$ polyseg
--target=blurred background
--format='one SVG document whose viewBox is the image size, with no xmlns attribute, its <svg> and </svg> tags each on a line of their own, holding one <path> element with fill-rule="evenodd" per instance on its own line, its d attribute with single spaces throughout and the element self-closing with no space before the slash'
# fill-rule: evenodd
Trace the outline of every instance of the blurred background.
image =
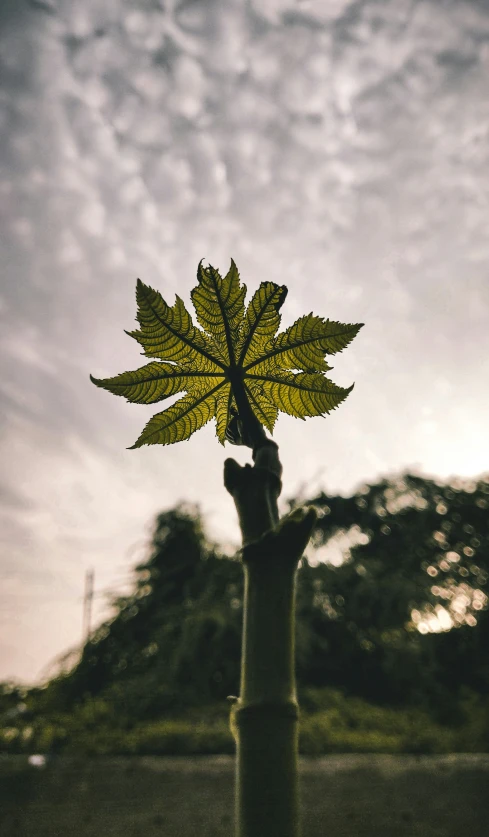
<svg viewBox="0 0 489 837">
<path fill-rule="evenodd" d="M 247 452 L 219 446 L 211 423 L 184 444 L 127 451 L 155 408 L 127 404 L 92 386 L 88 376 L 106 377 L 142 365 L 137 344 L 123 332 L 134 328 L 136 277 L 158 289 L 171 305 L 177 292 L 188 305 L 200 258 L 226 272 L 233 256 L 250 293 L 265 279 L 288 285 L 282 328 L 305 312 L 365 326 L 347 352 L 335 358 L 333 381 L 356 389 L 331 416 L 300 421 L 281 415 L 275 433 L 285 471 L 281 511 L 296 502 L 315 502 L 323 514 L 298 579 L 298 673 L 305 708 L 323 721 L 304 734 L 303 751 L 484 751 L 488 748 L 487 580 L 489 568 L 489 300 L 487 223 L 489 196 L 489 3 L 484 0 L 227 0 L 105 0 L 3 0 L 0 9 L 0 135 L 2 426 L 0 613 L 0 679 L 3 688 L 4 746 L 10 751 L 73 749 L 106 752 L 232 752 L 224 715 L 191 743 L 185 729 L 154 732 L 160 713 L 189 713 L 197 700 L 215 704 L 237 690 L 241 617 L 241 567 L 231 559 L 240 541 L 234 506 L 222 483 L 222 461 L 230 455 L 247 462 Z M 195 680 L 188 675 L 197 658 L 202 666 Z"/>
</svg>

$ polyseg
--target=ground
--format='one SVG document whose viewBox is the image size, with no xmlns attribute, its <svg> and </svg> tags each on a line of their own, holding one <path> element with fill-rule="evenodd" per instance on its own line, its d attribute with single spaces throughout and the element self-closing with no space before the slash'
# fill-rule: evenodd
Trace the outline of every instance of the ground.
<svg viewBox="0 0 489 837">
<path fill-rule="evenodd" d="M 228 837 L 232 834 L 234 759 L 230 756 L 211 757 L 168 757 L 108 758 L 93 760 L 59 757 L 43 768 L 30 767 L 24 757 L 0 758 L 0 832 L 3 837 L 131 837 L 196 837 Z M 380 837 L 460 837 L 463 833 L 476 837 L 486 837 L 489 818 L 489 754 L 436 756 L 343 755 L 300 760 L 304 837 Z"/>
</svg>

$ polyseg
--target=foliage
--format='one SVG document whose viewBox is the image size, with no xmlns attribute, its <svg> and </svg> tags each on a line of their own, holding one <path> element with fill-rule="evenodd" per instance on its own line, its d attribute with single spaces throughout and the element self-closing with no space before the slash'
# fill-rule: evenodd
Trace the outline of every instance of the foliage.
<svg viewBox="0 0 489 837">
<path fill-rule="evenodd" d="M 236 690 L 239 679 L 239 663 L 241 624 L 242 571 L 239 561 L 224 558 L 205 538 L 199 514 L 195 508 L 182 505 L 157 517 L 148 559 L 136 567 L 134 589 L 131 594 L 112 600 L 116 615 L 98 628 L 84 648 L 80 661 L 73 671 L 54 682 L 51 690 L 60 708 L 70 707 L 85 695 L 94 697 L 102 694 L 109 699 L 118 713 L 133 718 L 151 718 L 195 702 L 197 696 L 205 703 Z"/>
<path fill-rule="evenodd" d="M 463 685 L 479 692 L 489 692 L 489 668 L 483 648 L 487 645 L 489 629 L 487 586 L 489 575 L 489 478 L 467 481 L 453 480 L 447 485 L 418 475 L 406 474 L 368 486 L 363 486 L 350 498 L 321 494 L 312 501 L 320 515 L 314 536 L 314 553 L 326 562 L 312 568 L 306 561 L 299 575 L 298 604 L 299 679 L 306 677 L 312 685 L 337 685 L 376 702 L 425 702 L 447 719 Z M 337 567 L 327 559 L 337 560 L 339 552 L 341 560 Z"/>
<path fill-rule="evenodd" d="M 203 330 L 194 325 L 183 301 L 177 296 L 173 306 L 168 306 L 159 293 L 138 280 L 136 294 L 140 329 L 128 333 L 140 343 L 146 357 L 159 358 L 141 368 L 106 379 L 90 378 L 95 384 L 134 403 L 147 404 L 157 403 L 183 391 L 185 395 L 166 409 L 151 418 L 133 448 L 146 444 L 170 444 L 187 439 L 214 417 L 218 439 L 223 444 L 228 441 L 253 447 L 263 433 L 263 425 L 272 433 L 279 410 L 296 417 L 324 415 L 339 405 L 351 390 L 334 385 L 323 373 L 331 369 L 325 361 L 325 354 L 334 354 L 345 348 L 359 331 L 361 324 L 346 325 L 309 314 L 300 318 L 286 330 L 276 335 L 281 319 L 280 311 L 287 294 L 287 287 L 263 281 L 245 310 L 246 287 L 241 284 L 236 264 L 231 259 L 231 266 L 224 279 L 211 264 L 205 269 L 200 262 L 197 273 L 198 283 L 191 293 L 198 321 Z"/>
<path fill-rule="evenodd" d="M 312 756 L 346 752 L 413 753 L 479 752 L 489 750 L 489 699 L 467 692 L 459 707 L 461 715 L 459 725 L 440 725 L 424 710 L 415 707 L 395 708 L 375 705 L 333 689 L 304 688 L 298 692 L 301 706 L 300 753 Z M 176 715 L 132 724 L 118 717 L 108 699 L 90 698 L 70 713 L 54 713 L 39 718 L 25 728 L 8 728 L 0 730 L 0 750 L 12 753 L 34 752 L 75 754 L 97 756 L 112 754 L 129 755 L 182 755 L 234 753 L 234 741 L 229 728 L 228 708 L 224 702 L 207 707 L 182 710 Z"/>
<path fill-rule="evenodd" d="M 434 753 L 450 752 L 459 749 L 466 752 L 467 746 L 457 747 L 462 742 L 454 729 L 445 727 L 435 722 L 425 710 L 412 707 L 402 709 L 372 705 L 359 698 L 344 696 L 341 692 L 331 689 L 305 689 L 301 697 L 301 705 L 307 710 L 301 728 L 301 750 L 304 754 L 315 755 L 337 752 Z"/>
<path fill-rule="evenodd" d="M 423 477 L 407 474 L 360 488 L 351 498 L 319 494 L 313 501 L 320 514 L 308 559 L 304 558 L 298 572 L 296 654 L 304 749 L 331 751 L 355 750 L 444 752 L 489 750 L 489 689 L 487 579 L 489 572 L 489 479 L 441 484 Z M 31 748 L 102 752 L 147 752 L 153 747 L 177 747 L 176 729 L 185 749 L 183 726 L 163 728 L 164 723 L 187 724 L 198 752 L 202 752 L 227 729 L 228 707 L 225 696 L 238 693 L 243 591 L 241 562 L 224 556 L 206 537 L 198 509 L 182 505 L 158 515 L 147 557 L 135 569 L 134 586 L 130 595 L 113 599 L 114 614 L 95 630 L 73 669 L 51 680 L 45 687 L 26 691 L 7 683 L 0 688 L 1 748 L 20 752 Z M 440 602 L 455 625 L 449 631 L 437 619 Z"/>
</svg>

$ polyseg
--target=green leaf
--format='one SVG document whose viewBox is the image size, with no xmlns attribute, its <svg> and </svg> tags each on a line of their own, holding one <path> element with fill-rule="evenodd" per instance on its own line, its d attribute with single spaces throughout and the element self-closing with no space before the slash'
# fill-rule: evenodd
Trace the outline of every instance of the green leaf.
<svg viewBox="0 0 489 837">
<path fill-rule="evenodd" d="M 338 387 L 320 373 L 302 372 L 296 373 L 284 371 L 277 368 L 263 375 L 250 375 L 245 378 L 246 383 L 249 387 L 251 379 L 261 383 L 265 397 L 280 410 L 292 416 L 302 418 L 323 415 L 336 408 L 347 396 L 354 386 L 347 388 Z"/>
<path fill-rule="evenodd" d="M 125 372 L 109 379 L 97 379 L 90 375 L 92 382 L 114 394 L 124 396 L 131 403 L 150 404 L 155 403 L 191 387 L 209 389 L 218 384 L 224 376 L 222 372 L 220 376 L 211 375 L 204 371 L 190 371 L 183 365 L 176 365 L 166 362 L 152 362 L 134 371 Z"/>
<path fill-rule="evenodd" d="M 177 295 L 173 306 L 169 306 L 158 292 L 137 280 L 137 294 L 139 331 L 127 332 L 140 343 L 146 356 L 159 359 L 131 372 L 124 372 L 112 378 L 99 379 L 91 377 L 93 383 L 134 403 L 154 404 L 181 392 L 187 393 L 166 409 L 151 418 L 133 448 L 146 444 L 170 444 L 187 439 L 212 418 L 216 418 L 216 435 L 221 443 L 246 444 L 255 447 L 265 439 L 263 428 L 273 432 L 279 411 L 301 418 L 324 415 L 337 407 L 353 389 L 338 387 L 323 375 L 329 368 L 324 356 L 339 352 L 348 345 L 363 324 L 342 324 L 312 315 L 304 316 L 277 336 L 281 317 L 280 311 L 287 295 L 287 288 L 268 281 L 262 282 L 245 310 L 246 287 L 241 285 L 236 264 L 232 261 L 224 280 L 213 266 L 198 266 L 198 285 L 190 292 L 202 330 L 194 325 L 182 300 Z"/>
<path fill-rule="evenodd" d="M 279 410 L 277 406 L 268 398 L 262 381 L 258 380 L 252 380 L 250 376 L 245 379 L 245 389 L 248 396 L 251 407 L 256 418 L 272 433 L 277 419 Z"/>
<path fill-rule="evenodd" d="M 137 318 L 140 325 L 140 331 L 126 332 L 140 343 L 147 357 L 154 357 L 174 362 L 183 362 L 197 365 L 200 369 L 204 360 L 209 368 L 213 368 L 217 371 L 222 371 L 223 364 L 211 340 L 193 324 L 190 316 L 181 298 L 177 296 L 173 307 L 168 306 L 159 293 L 143 283 L 138 278 L 136 295 L 138 306 Z"/>
<path fill-rule="evenodd" d="M 227 383 L 222 386 L 216 394 L 216 434 L 221 444 L 225 445 L 226 431 L 231 419 L 231 407 L 233 406 L 232 397 L 231 384 Z"/>
<path fill-rule="evenodd" d="M 278 335 L 273 341 L 272 346 L 265 351 L 259 358 L 248 364 L 245 368 L 250 369 L 260 363 L 260 371 L 264 371 L 273 365 L 291 369 L 301 369 L 307 371 L 327 371 L 332 368 L 324 361 L 324 354 L 334 354 L 345 348 L 356 335 L 363 324 L 342 324 L 315 316 L 311 314 L 300 318 L 284 332 Z"/>
<path fill-rule="evenodd" d="M 239 366 L 244 366 L 260 360 L 266 347 L 270 344 L 279 327 L 281 318 L 279 312 L 284 302 L 288 292 L 286 286 L 279 286 L 272 282 L 263 282 L 253 296 L 247 309 L 246 316 L 237 346 L 237 354 L 239 358 Z"/>
<path fill-rule="evenodd" d="M 246 293 L 246 287 L 240 285 L 239 273 L 233 260 L 231 260 L 231 267 L 223 280 L 218 271 L 210 265 L 206 268 L 202 268 L 202 262 L 199 263 L 198 272 L 199 285 L 191 292 L 191 297 L 196 310 L 197 318 L 201 326 L 212 335 L 218 347 L 220 359 L 227 365 L 234 363 L 235 359 L 235 347 L 238 334 L 244 315 L 244 300 Z"/>
<path fill-rule="evenodd" d="M 166 410 L 153 416 L 149 421 L 137 441 L 130 449 L 136 448 L 146 444 L 160 444 L 165 445 L 186 440 L 195 432 L 206 424 L 215 414 L 216 407 L 215 394 L 221 384 L 211 390 L 197 394 L 193 392 L 188 394 L 180 399 Z"/>
</svg>

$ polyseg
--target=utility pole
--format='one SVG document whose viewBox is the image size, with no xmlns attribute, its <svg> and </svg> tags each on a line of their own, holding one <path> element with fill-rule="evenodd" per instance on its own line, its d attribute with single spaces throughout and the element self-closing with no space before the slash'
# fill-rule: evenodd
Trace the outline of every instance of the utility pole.
<svg viewBox="0 0 489 837">
<path fill-rule="evenodd" d="M 89 638 L 91 630 L 91 625 L 92 607 L 94 591 L 94 569 L 90 569 L 86 571 L 85 578 L 85 588 L 83 602 L 83 618 L 82 643 L 85 644 Z"/>
</svg>

